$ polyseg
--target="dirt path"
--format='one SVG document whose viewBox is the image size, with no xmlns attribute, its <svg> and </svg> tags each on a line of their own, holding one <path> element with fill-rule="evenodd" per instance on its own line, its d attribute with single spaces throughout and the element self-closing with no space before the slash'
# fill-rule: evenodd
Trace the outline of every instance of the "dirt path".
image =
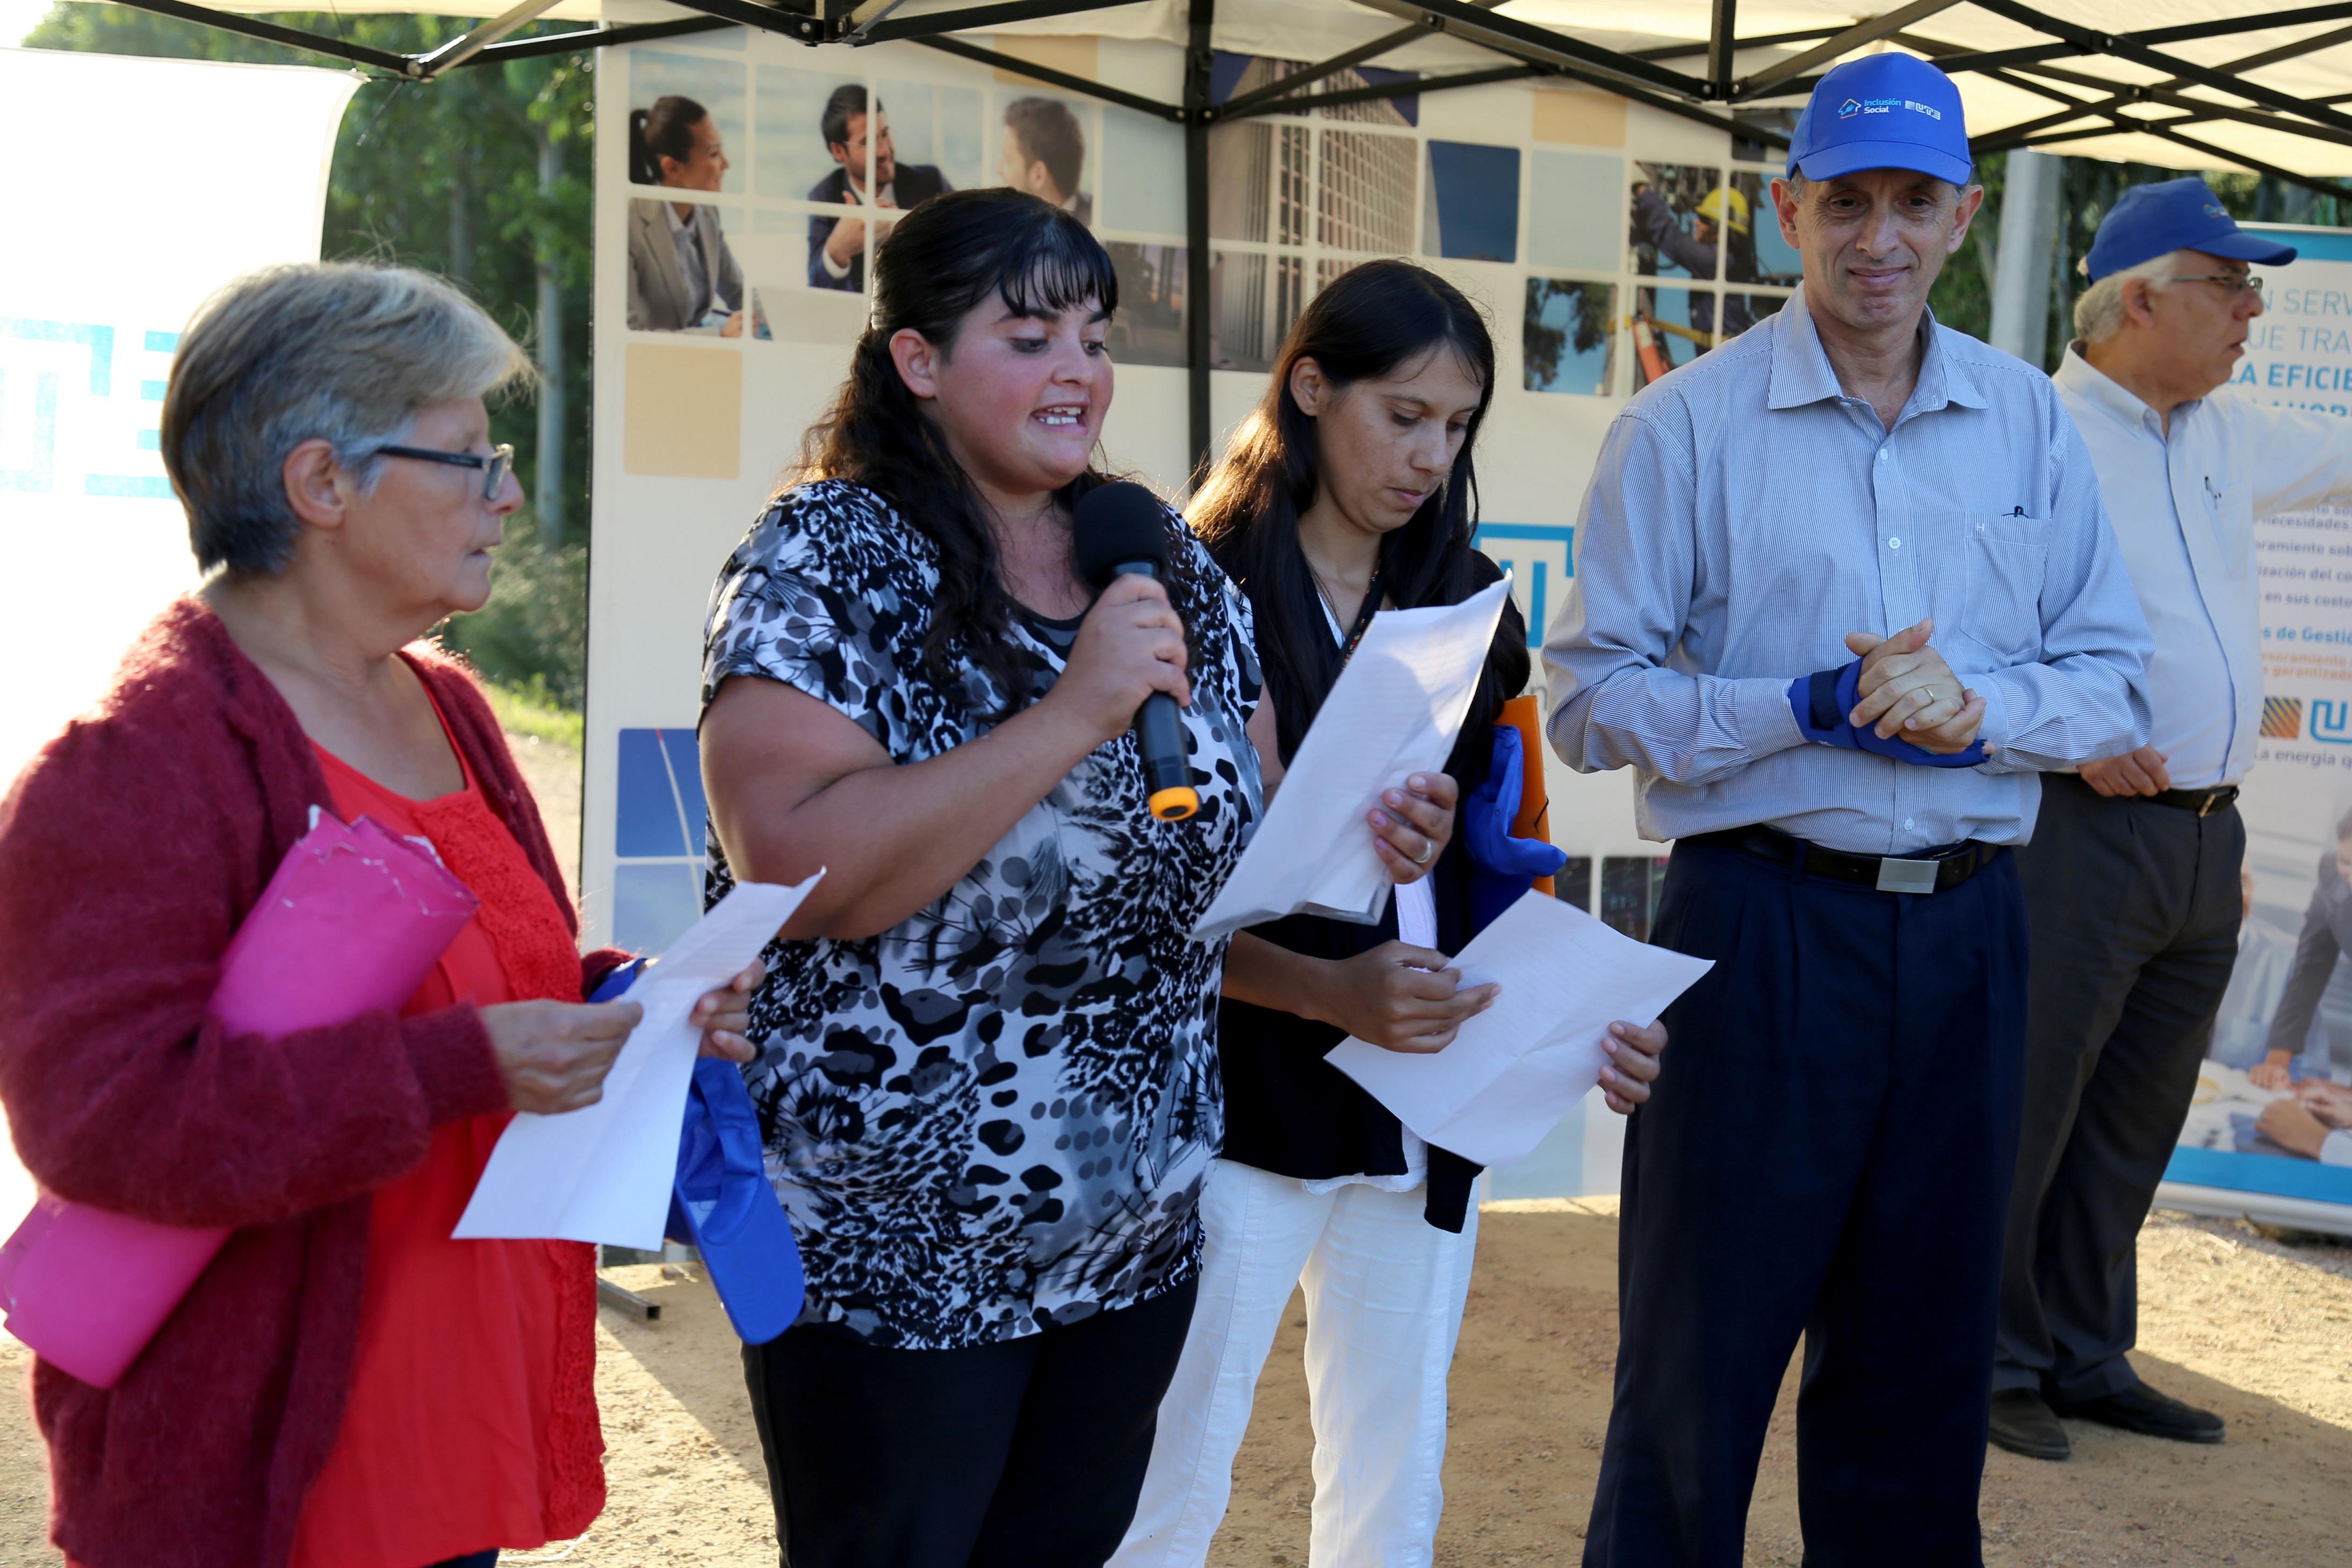
<svg viewBox="0 0 2352 1568">
<path fill-rule="evenodd" d="M 2221 1563 L 2308 1568 L 2344 1563 L 2352 1524 L 2352 1247 L 2276 1245 L 2237 1225 L 2159 1216 L 2142 1236 L 2143 1372 L 2163 1387 L 2224 1413 L 2231 1440 L 2212 1449 L 2164 1444 L 2076 1424 L 2074 1460 L 2053 1466 L 1990 1454 L 1982 1505 L 1991 1568 L 2167 1568 Z M 1454 1406 L 1439 1565 L 1575 1563 L 1605 1425 L 1613 1344 L 1615 1219 L 1605 1201 L 1484 1215 L 1476 1275 L 1452 1384 Z M 603 1518 L 581 1541 L 505 1560 L 601 1568 L 770 1568 L 774 1563 L 763 1471 L 740 1382 L 738 1347 L 707 1284 L 646 1266 L 614 1275 L 663 1305 L 663 1321 L 648 1326 L 606 1312 L 599 1329 L 599 1391 L 605 1416 L 612 1499 Z M 1237 1475 L 1234 1509 L 1211 1556 L 1214 1568 L 1304 1568 L 1310 1492 L 1302 1312 L 1295 1304 L 1265 1375 Z M 40 1543 L 41 1454 L 19 1404 L 0 1423 L 0 1568 L 56 1562 Z M 1791 1377 L 1775 1416 L 1751 1516 L 1749 1563 L 1798 1563 Z M 24 1352 L 0 1340 L 0 1375 L 22 1384 Z"/>
</svg>

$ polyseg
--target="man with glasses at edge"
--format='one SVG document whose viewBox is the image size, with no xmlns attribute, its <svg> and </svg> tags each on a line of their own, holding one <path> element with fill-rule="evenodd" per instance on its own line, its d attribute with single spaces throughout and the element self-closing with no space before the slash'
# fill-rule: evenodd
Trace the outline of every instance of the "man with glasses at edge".
<svg viewBox="0 0 2352 1568">
<path fill-rule="evenodd" d="M 1797 1418 L 1800 1503 L 1808 1563 L 1978 1568 L 1990 1368 L 2025 1028 L 2026 922 L 2013 854 L 2034 823 L 2040 774 L 2145 743 L 2147 632 L 2083 447 L 2045 373 L 1934 322 L 1926 298 L 1980 204 L 1956 86 L 1919 58 L 1890 52 L 1841 65 L 1822 78 L 1793 134 L 1786 178 L 1771 183 L 1776 222 L 1803 258 L 1802 287 L 1776 316 L 1642 391 L 1611 426 L 1578 525 L 1574 590 L 1547 643 L 1552 745 L 1579 770 L 1633 767 L 1642 836 L 1675 841 L 1653 939 L 1715 965 L 1667 1013 L 1675 1065 L 1626 1130 L 1615 1394 L 1583 1561 L 1591 1568 L 1738 1568 L 1758 1460 L 1780 1383 L 1801 1334 L 1806 1356 Z"/>
<path fill-rule="evenodd" d="M 2047 778 L 2033 841 L 2019 856 L 2032 934 L 2024 1107 L 2010 1217 L 1990 1417 L 1991 1441 L 2021 1456 L 2063 1460 L 2070 1452 L 2063 1415 L 2179 1441 L 2220 1443 L 2223 1420 L 2147 1387 L 2126 1358 L 2136 1339 L 2136 1239 L 2179 1134 L 2239 947 L 2245 831 L 2232 801 L 2253 759 L 2263 695 L 2254 518 L 2352 498 L 2352 424 L 2334 414 L 2265 405 L 2226 387 L 2263 300 L 2249 264 L 2285 265 L 2296 250 L 2241 231 L 2200 178 L 2188 177 L 2129 189 L 2103 221 L 2084 267 L 2092 284 L 2074 307 L 2078 335 L 2053 379 L 2090 453 L 2133 584 L 2156 641 L 2147 674 L 2153 723 L 2148 743 Z M 2253 1069 L 2284 1088 L 2284 1061 Z"/>
</svg>

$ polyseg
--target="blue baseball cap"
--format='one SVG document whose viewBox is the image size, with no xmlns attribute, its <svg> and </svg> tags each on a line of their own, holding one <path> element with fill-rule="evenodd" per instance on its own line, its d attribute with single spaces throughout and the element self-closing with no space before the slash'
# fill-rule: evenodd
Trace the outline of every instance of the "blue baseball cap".
<svg viewBox="0 0 2352 1568">
<path fill-rule="evenodd" d="M 2136 186 L 2126 191 L 2102 222 L 2085 262 L 2087 276 L 2092 282 L 2179 249 L 2191 249 L 2221 257 L 2268 266 L 2283 265 L 2295 258 L 2297 248 L 2243 233 L 2202 179 L 2190 176 Z"/>
<path fill-rule="evenodd" d="M 1787 172 L 1820 180 L 1877 168 L 1908 169 L 1958 184 L 1969 183 L 1972 162 L 1958 89 L 1948 75 L 1917 57 L 1893 52 L 1867 56 L 1837 66 L 1820 79 L 1792 134 Z"/>
</svg>

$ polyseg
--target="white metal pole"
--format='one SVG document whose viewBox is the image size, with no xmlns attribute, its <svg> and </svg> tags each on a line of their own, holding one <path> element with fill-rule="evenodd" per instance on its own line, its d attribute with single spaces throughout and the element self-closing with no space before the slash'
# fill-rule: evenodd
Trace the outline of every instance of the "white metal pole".
<svg viewBox="0 0 2352 1568">
<path fill-rule="evenodd" d="M 1990 338 L 1993 346 L 2040 366 L 2046 348 L 2051 277 L 2059 222 L 2060 159 L 2028 148 L 2007 153 L 2007 182 L 2000 220 L 2000 235 L 1992 298 Z"/>
</svg>

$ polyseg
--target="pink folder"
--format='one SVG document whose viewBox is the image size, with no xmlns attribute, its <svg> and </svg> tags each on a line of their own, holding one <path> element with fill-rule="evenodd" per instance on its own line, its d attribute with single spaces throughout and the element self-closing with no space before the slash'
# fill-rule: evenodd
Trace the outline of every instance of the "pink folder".
<svg viewBox="0 0 2352 1568">
<path fill-rule="evenodd" d="M 311 830 L 293 846 L 223 956 L 221 979 L 208 1008 L 233 1037 L 257 1034 L 272 1039 L 402 1007 L 473 913 L 478 901 L 423 845 L 394 836 L 367 817 L 347 826 L 316 811 Z M 112 1387 L 185 1295 L 230 1235 L 228 1228 L 176 1227 L 75 1204 L 43 1192 L 31 1214 L 0 1249 L 0 1302 L 9 1331 L 47 1362 L 94 1386 Z"/>
</svg>

